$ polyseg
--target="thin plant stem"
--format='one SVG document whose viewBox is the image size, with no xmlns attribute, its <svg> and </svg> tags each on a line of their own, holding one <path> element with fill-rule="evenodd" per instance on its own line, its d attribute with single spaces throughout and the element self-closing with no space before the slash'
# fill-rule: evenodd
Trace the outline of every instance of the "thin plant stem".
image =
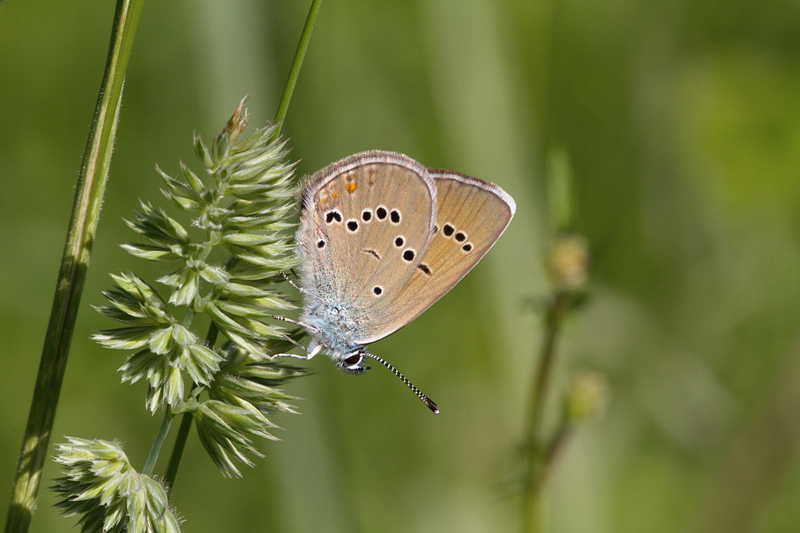
<svg viewBox="0 0 800 533">
<path fill-rule="evenodd" d="M 568 293 L 556 290 L 548 307 L 545 319 L 545 332 L 540 351 L 537 370 L 535 376 L 535 383 L 532 389 L 530 407 L 525 438 L 525 450 L 528 470 L 526 476 L 523 498 L 523 531 L 529 533 L 541 531 L 540 494 L 549 460 L 555 455 L 555 449 L 545 449 L 542 433 L 542 420 L 544 415 L 548 389 L 551 379 L 557 344 L 563 320 L 569 307 Z"/>
<path fill-rule="evenodd" d="M 182 418 L 178 434 L 173 449 L 165 476 L 165 480 L 167 487 L 168 495 L 172 491 L 177 475 L 182 455 L 184 451 L 188 436 L 193 420 L 191 413 L 185 413 Z"/>
<path fill-rule="evenodd" d="M 162 421 L 162 424 L 154 442 L 152 446 L 144 467 L 142 473 L 146 475 L 152 475 L 156 463 L 159 455 L 170 429 L 172 421 L 175 415 L 168 408 Z"/>
<path fill-rule="evenodd" d="M 543 416 L 556 350 L 558 337 L 561 329 L 562 320 L 567 310 L 568 300 L 567 293 L 558 290 L 553 296 L 552 300 L 548 306 L 546 318 L 545 333 L 540 351 L 535 385 L 532 390 L 528 422 L 528 429 L 527 436 L 535 439 L 540 437 Z"/>
<path fill-rule="evenodd" d="M 171 491 L 174 484 L 188 437 L 188 434 L 191 428 L 193 418 L 190 413 L 184 413 L 179 430 L 168 465 L 166 475 L 167 489 Z M 213 321 L 209 327 L 206 338 L 206 344 L 209 346 L 214 346 L 218 335 L 218 328 Z"/>
<path fill-rule="evenodd" d="M 301 35 L 295 55 L 285 86 L 284 90 L 274 121 L 276 129 L 272 139 L 273 141 L 277 139 L 280 133 L 288 108 L 310 40 L 312 31 L 315 24 L 318 13 L 321 6 L 322 0 L 313 0 Z"/>
<path fill-rule="evenodd" d="M 572 424 L 564 418 L 550 441 L 544 455 L 544 466 L 541 471 L 539 486 L 547 479 L 549 471 L 551 470 L 554 463 L 560 453 L 564 448 L 569 438 L 572 434 Z"/>
<path fill-rule="evenodd" d="M 12 489 L 5 529 L 5 533 L 23 533 L 28 530 L 40 483 L 40 479 L 52 429 L 92 246 L 95 236 L 117 128 L 124 78 L 144 0 L 118 0 L 113 24 L 111 40 L 104 74 L 81 168 L 55 293 L 32 401 Z"/>
</svg>

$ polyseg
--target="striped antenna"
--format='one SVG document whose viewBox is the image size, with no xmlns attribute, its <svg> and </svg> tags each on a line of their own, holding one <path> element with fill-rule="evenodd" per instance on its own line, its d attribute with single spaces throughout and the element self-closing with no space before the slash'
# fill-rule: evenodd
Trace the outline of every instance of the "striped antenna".
<svg viewBox="0 0 800 533">
<path fill-rule="evenodd" d="M 389 369 L 392 372 L 416 394 L 434 414 L 439 414 L 439 409 L 435 402 L 434 402 L 423 393 L 393 366 L 382 358 L 366 352 L 362 352 L 363 355 L 371 358 L 379 362 Z"/>
</svg>

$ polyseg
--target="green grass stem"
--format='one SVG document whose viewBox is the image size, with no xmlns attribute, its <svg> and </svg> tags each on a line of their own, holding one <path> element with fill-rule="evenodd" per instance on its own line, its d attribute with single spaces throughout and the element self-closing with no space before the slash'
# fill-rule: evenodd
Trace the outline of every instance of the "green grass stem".
<svg viewBox="0 0 800 533">
<path fill-rule="evenodd" d="M 81 168 L 49 322 L 42 353 L 35 388 L 12 489 L 5 529 L 5 533 L 24 533 L 28 530 L 35 505 L 62 384 L 92 246 L 94 241 L 116 133 L 125 74 L 144 0 L 118 0 L 113 24 L 111 41 L 104 74 Z"/>
<path fill-rule="evenodd" d="M 311 36 L 322 1 L 323 0 L 313 0 L 301 35 L 295 55 L 285 86 L 284 91 L 275 116 L 274 123 L 278 126 L 272 140 L 276 140 L 280 133 L 284 119 L 288 110 L 289 105 L 310 40 Z"/>
</svg>

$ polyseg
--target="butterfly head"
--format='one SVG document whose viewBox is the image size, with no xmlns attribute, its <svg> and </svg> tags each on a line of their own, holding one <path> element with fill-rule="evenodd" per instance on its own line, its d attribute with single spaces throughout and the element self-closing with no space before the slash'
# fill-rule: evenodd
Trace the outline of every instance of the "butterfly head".
<svg viewBox="0 0 800 533">
<path fill-rule="evenodd" d="M 344 355 L 342 358 L 337 358 L 335 362 L 341 371 L 347 374 L 354 375 L 360 375 L 372 367 L 362 365 L 365 358 L 365 354 L 362 350 L 357 350 Z"/>
</svg>

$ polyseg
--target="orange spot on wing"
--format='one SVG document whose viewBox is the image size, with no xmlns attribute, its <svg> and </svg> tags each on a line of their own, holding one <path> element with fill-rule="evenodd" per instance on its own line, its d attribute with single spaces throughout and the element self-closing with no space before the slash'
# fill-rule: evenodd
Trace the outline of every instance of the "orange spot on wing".
<svg viewBox="0 0 800 533">
<path fill-rule="evenodd" d="M 351 181 L 353 182 L 347 182 L 345 186 L 346 189 L 348 193 L 352 193 L 356 190 L 357 186 L 356 181 Z"/>
</svg>

